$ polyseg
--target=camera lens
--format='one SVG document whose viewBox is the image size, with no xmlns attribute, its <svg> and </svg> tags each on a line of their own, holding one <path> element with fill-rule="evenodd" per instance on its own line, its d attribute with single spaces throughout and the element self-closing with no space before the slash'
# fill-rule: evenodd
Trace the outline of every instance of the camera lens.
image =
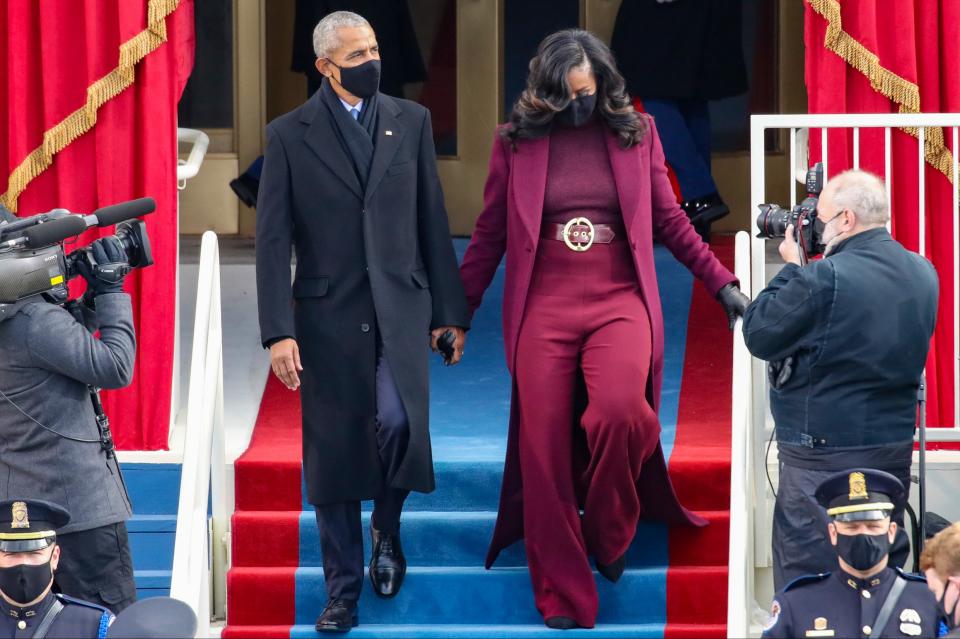
<svg viewBox="0 0 960 639">
<path fill-rule="evenodd" d="M 760 212 L 756 219 L 756 223 L 760 237 L 768 238 L 783 237 L 790 222 L 791 212 L 775 204 L 760 204 Z"/>
</svg>

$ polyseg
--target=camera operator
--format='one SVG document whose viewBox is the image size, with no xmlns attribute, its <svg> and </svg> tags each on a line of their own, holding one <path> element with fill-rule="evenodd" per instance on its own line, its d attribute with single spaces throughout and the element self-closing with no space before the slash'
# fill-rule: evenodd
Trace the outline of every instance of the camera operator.
<svg viewBox="0 0 960 639">
<path fill-rule="evenodd" d="M 818 484 L 833 472 L 860 466 L 884 470 L 898 477 L 908 490 L 919 387 L 936 319 L 939 280 L 931 263 L 894 241 L 885 226 L 889 219 L 889 206 L 883 181 L 869 173 L 853 169 L 831 179 L 821 193 L 817 211 L 826 257 L 803 266 L 793 227 L 788 227 L 779 252 L 787 264 L 744 312 L 743 333 L 751 354 L 769 362 L 770 405 L 776 426 L 780 466 L 780 478 L 773 523 L 774 582 L 778 591 L 796 577 L 831 570 L 833 553 L 825 532 L 828 518 L 813 496 Z M 890 551 L 891 561 L 901 567 L 910 549 L 903 527 L 903 511 L 901 506 L 892 513 L 900 529 Z"/>
<path fill-rule="evenodd" d="M 79 267 L 89 287 L 81 305 L 84 324 L 61 304 L 66 301 L 48 292 L 19 301 L 14 312 L 0 324 L 0 499 L 22 495 L 68 505 L 73 516 L 69 524 L 58 531 L 58 542 L 64 551 L 56 577 L 58 587 L 64 594 L 102 605 L 116 613 L 135 601 L 136 594 L 125 521 L 131 514 L 131 507 L 111 444 L 103 443 L 90 388 L 120 388 L 130 384 L 134 370 L 135 342 L 131 300 L 122 290 L 122 278 L 112 283 L 99 279 L 85 262 Z M 108 266 L 126 261 L 121 243 L 114 236 L 95 241 L 89 249 L 96 264 Z M 100 340 L 91 335 L 95 327 L 100 330 Z"/>
</svg>

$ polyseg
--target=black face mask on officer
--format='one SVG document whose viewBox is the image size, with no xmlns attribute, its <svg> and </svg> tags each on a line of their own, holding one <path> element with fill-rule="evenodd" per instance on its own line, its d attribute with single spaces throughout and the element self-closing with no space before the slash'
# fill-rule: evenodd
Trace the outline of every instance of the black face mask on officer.
<svg viewBox="0 0 960 639">
<path fill-rule="evenodd" d="M 52 556 L 45 563 L 37 565 L 23 564 L 0 568 L 0 590 L 11 600 L 21 605 L 25 605 L 39 598 L 51 584 L 53 579 Z"/>
<path fill-rule="evenodd" d="M 355 96 L 362 99 L 370 98 L 378 91 L 381 73 L 381 61 L 374 59 L 353 67 L 342 67 L 328 59 L 331 64 L 340 70 L 340 78 L 339 83 L 346 91 Z"/>
<path fill-rule="evenodd" d="M 865 571 L 879 564 L 888 553 L 891 543 L 887 532 L 875 535 L 866 534 L 846 535 L 837 531 L 837 548 L 838 556 L 853 568 L 859 571 Z"/>
<path fill-rule="evenodd" d="M 597 101 L 597 93 L 587 95 L 582 95 L 572 99 L 568 105 L 555 116 L 560 123 L 567 126 L 575 127 L 579 127 L 586 123 L 592 116 L 595 110 Z"/>
</svg>

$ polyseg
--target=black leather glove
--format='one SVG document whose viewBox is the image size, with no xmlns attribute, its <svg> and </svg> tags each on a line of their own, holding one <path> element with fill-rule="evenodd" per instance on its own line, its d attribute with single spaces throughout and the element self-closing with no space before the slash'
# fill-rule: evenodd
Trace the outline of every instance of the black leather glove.
<svg viewBox="0 0 960 639">
<path fill-rule="evenodd" d="M 112 236 L 99 239 L 92 243 L 89 248 L 93 263 L 85 256 L 78 262 L 78 267 L 82 275 L 87 282 L 89 293 L 94 297 L 103 294 L 123 292 L 123 281 L 125 276 L 130 270 L 125 252 L 119 240 Z"/>
<path fill-rule="evenodd" d="M 745 295 L 740 290 L 736 283 L 731 282 L 723 287 L 719 290 L 716 297 L 723 307 L 728 319 L 729 329 L 733 331 L 737 317 L 742 317 L 751 300 Z"/>
</svg>

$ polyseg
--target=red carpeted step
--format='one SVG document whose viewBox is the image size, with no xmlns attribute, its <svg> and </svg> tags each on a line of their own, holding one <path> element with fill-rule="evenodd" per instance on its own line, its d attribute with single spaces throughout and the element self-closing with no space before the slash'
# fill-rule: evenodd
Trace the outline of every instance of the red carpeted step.
<svg viewBox="0 0 960 639">
<path fill-rule="evenodd" d="M 302 443 L 300 401 L 291 401 L 292 392 L 285 388 L 274 375 L 269 374 L 252 438 L 249 447 L 235 462 L 235 496 L 236 510 L 267 510 L 298 511 L 302 508 L 301 475 Z"/>
<path fill-rule="evenodd" d="M 665 629 L 664 635 L 665 639 L 726 639 L 726 624 L 668 624 Z"/>
<path fill-rule="evenodd" d="M 667 571 L 667 611 L 668 629 L 675 623 L 684 624 L 725 624 L 727 609 L 727 589 L 728 567 L 718 566 L 669 567 Z"/>
<path fill-rule="evenodd" d="M 232 567 L 248 567 L 268 565 L 279 567 L 296 567 L 299 562 L 300 511 L 237 511 L 232 518 Z"/>
<path fill-rule="evenodd" d="M 259 625 L 276 626 L 285 624 L 289 627 L 295 621 L 295 569 L 288 567 L 235 567 L 230 569 L 227 576 L 227 627 Z"/>
<path fill-rule="evenodd" d="M 235 626 L 231 625 L 224 628 L 220 635 L 222 639 L 289 639 L 290 633 L 290 625 L 274 626 L 263 625 L 261 626 Z"/>
<path fill-rule="evenodd" d="M 729 526 L 729 510 L 723 511 L 697 511 L 698 515 L 707 519 L 710 525 L 702 528 L 682 527 L 670 531 L 670 566 L 728 566 Z"/>
</svg>

